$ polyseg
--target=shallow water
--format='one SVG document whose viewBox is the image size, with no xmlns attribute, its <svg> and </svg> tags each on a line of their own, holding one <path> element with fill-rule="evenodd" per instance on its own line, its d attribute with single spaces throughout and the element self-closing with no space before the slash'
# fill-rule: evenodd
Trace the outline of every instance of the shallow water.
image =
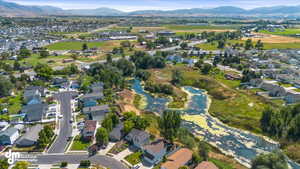
<svg viewBox="0 0 300 169">
<path fill-rule="evenodd" d="M 189 94 L 190 98 L 186 110 L 181 110 L 183 121 L 184 119 L 183 125 L 188 129 L 195 135 L 203 138 L 208 142 L 213 145 L 219 148 L 223 152 L 227 154 L 232 156 L 241 163 L 250 168 L 251 161 L 257 154 L 265 152 L 270 152 L 274 150 L 280 148 L 278 144 L 272 141 L 268 141 L 262 137 L 252 134 L 248 132 L 236 129 L 228 126 L 224 124 L 217 119 L 213 117 L 206 111 L 208 99 L 205 91 L 188 86 L 182 88 Z M 159 114 L 167 109 L 166 104 L 170 101 L 166 98 L 154 98 L 148 93 L 144 91 L 139 81 L 135 80 L 132 87 L 133 90 L 144 97 L 147 103 L 145 110 L 158 113 Z M 299 165 L 293 162 L 289 162 L 293 169 L 300 169 Z"/>
</svg>

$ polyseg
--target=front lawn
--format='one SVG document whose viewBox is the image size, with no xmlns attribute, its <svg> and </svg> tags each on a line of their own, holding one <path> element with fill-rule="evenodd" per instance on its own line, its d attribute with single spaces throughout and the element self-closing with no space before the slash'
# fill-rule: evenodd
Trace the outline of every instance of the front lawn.
<svg viewBox="0 0 300 169">
<path fill-rule="evenodd" d="M 90 142 L 88 142 L 84 140 L 83 139 L 82 137 L 78 135 L 78 136 L 75 137 L 72 144 L 71 149 L 71 150 L 78 151 L 83 150 L 87 150 L 88 148 L 92 143 Z"/>
<path fill-rule="evenodd" d="M 140 152 L 136 152 L 125 157 L 125 161 L 126 159 L 130 164 L 135 165 L 141 162 L 142 152 L 138 151 Z"/>
</svg>

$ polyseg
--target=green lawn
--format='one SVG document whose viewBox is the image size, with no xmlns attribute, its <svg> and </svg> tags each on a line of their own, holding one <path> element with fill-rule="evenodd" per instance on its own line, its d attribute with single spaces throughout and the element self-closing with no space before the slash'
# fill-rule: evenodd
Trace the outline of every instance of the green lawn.
<svg viewBox="0 0 300 169">
<path fill-rule="evenodd" d="M 300 43 L 264 43 L 264 49 L 300 49 Z"/>
<path fill-rule="evenodd" d="M 24 59 L 23 61 L 30 64 L 34 66 L 35 65 L 38 63 L 48 63 L 49 61 L 53 61 L 55 63 L 64 59 L 70 59 L 70 56 L 66 55 L 54 56 L 49 56 L 45 58 L 41 58 L 38 54 L 33 54 L 29 57 Z"/>
<path fill-rule="evenodd" d="M 126 159 L 130 164 L 135 165 L 141 162 L 142 152 L 138 151 L 140 152 L 136 152 L 125 157 L 125 161 Z"/>
<path fill-rule="evenodd" d="M 9 108 L 8 109 L 9 114 L 16 114 L 21 110 L 22 104 L 22 97 L 21 93 L 20 93 L 15 96 L 10 96 L 3 98 L 0 99 L 0 104 L 3 104 L 7 103 L 7 106 L 3 106 L 5 107 Z"/>
<path fill-rule="evenodd" d="M 213 42 L 209 43 L 205 43 L 197 45 L 197 47 L 198 47 L 204 50 L 217 50 L 218 49 L 217 46 L 217 42 Z"/>
<path fill-rule="evenodd" d="M 80 150 L 87 150 L 90 145 L 92 144 L 91 142 L 87 142 L 83 140 L 82 141 L 81 135 L 80 137 L 79 135 L 75 137 L 72 144 L 71 149 L 72 150 L 76 151 L 77 149 L 77 151 Z"/>
<path fill-rule="evenodd" d="M 262 30 L 258 32 L 262 33 L 276 35 L 280 35 L 289 36 L 293 35 L 300 34 L 300 29 L 286 29 L 283 31 L 282 31 L 278 29 L 273 32 L 268 31 L 266 30 Z"/>
<path fill-rule="evenodd" d="M 106 43 L 102 42 L 85 42 L 73 41 L 69 41 L 67 42 L 60 42 L 56 43 L 46 46 L 47 49 L 52 50 L 80 50 L 82 49 L 82 45 L 85 43 L 87 44 L 89 48 L 96 47 L 100 47 L 104 45 Z"/>
</svg>

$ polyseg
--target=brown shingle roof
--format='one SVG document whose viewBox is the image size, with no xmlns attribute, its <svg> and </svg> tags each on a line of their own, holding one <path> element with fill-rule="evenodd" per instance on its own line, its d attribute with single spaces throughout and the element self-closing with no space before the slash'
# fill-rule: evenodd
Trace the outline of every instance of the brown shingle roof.
<svg viewBox="0 0 300 169">
<path fill-rule="evenodd" d="M 182 166 L 183 166 L 187 163 L 192 159 L 192 151 L 186 148 L 182 148 L 170 156 L 168 157 L 168 161 L 162 164 L 161 168 L 166 169 L 177 169 Z"/>
<path fill-rule="evenodd" d="M 148 152 L 155 153 L 160 153 L 163 148 L 164 150 L 165 144 L 163 140 L 158 140 L 156 141 L 151 143 L 151 144 L 144 146 L 144 149 L 148 151 Z"/>
<path fill-rule="evenodd" d="M 203 162 L 202 162 L 199 164 L 198 165 L 195 169 L 218 169 L 218 167 L 214 164 L 211 162 L 205 161 Z"/>
<path fill-rule="evenodd" d="M 84 130 L 87 131 L 91 131 L 91 132 L 95 131 L 97 125 L 97 121 L 92 120 L 89 120 L 85 121 L 85 123 Z"/>
</svg>

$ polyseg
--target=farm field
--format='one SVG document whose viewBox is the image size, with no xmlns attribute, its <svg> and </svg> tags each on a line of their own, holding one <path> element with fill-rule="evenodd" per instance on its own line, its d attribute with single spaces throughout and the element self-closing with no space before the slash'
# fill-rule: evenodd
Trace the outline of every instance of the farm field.
<svg viewBox="0 0 300 169">
<path fill-rule="evenodd" d="M 278 35 L 282 35 L 289 36 L 297 34 L 300 34 L 300 29 L 285 29 L 284 31 L 278 30 L 277 30 L 273 32 L 265 30 L 258 31 L 261 33 L 267 34 Z"/>
<path fill-rule="evenodd" d="M 52 50 L 80 50 L 82 49 L 82 45 L 85 43 L 87 44 L 89 48 L 97 47 L 102 49 L 103 50 L 110 50 L 115 47 L 118 47 L 120 45 L 120 41 L 114 41 L 96 42 L 85 42 L 73 41 L 70 41 L 66 42 L 60 42 L 56 43 L 46 46 L 47 49 Z"/>
</svg>

